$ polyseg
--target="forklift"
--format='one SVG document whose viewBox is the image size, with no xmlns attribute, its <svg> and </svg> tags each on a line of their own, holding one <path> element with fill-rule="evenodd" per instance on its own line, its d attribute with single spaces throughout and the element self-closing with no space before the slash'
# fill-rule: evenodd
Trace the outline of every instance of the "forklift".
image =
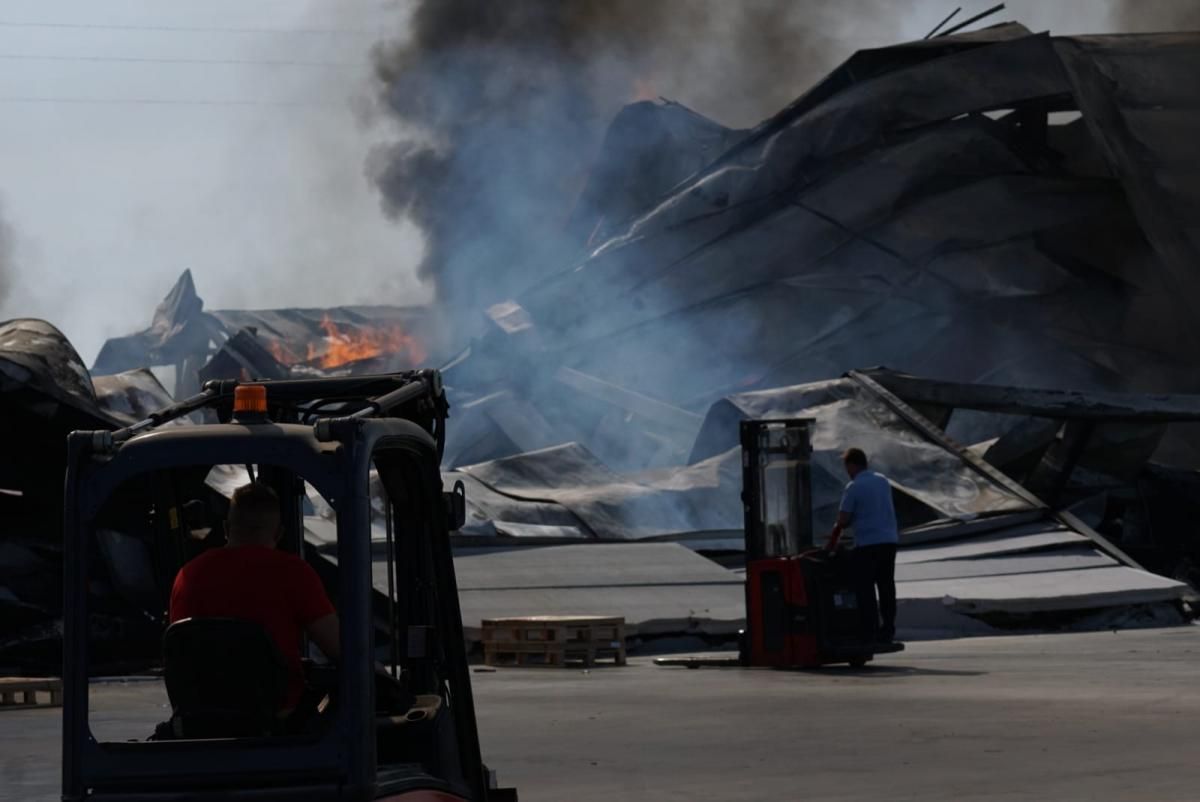
<svg viewBox="0 0 1200 802">
<path fill-rule="evenodd" d="M 69 434 L 65 495 L 64 685 L 62 799 L 137 802 L 313 800 L 474 801 L 517 800 L 516 789 L 500 789 L 481 756 L 448 532 L 460 527 L 466 510 L 461 487 L 444 493 L 440 469 L 448 406 L 438 371 L 422 370 L 382 375 L 255 382 L 209 381 L 198 394 L 119 431 L 76 431 Z M 303 556 L 316 568 L 340 616 L 340 659 L 336 666 L 306 660 L 306 684 L 321 701 L 303 727 L 281 727 L 273 700 L 280 698 L 278 650 L 258 625 L 235 619 L 186 619 L 164 627 L 163 683 L 172 720 L 140 738 L 105 739 L 100 732 L 107 720 L 89 714 L 90 606 L 100 604 L 90 589 L 103 580 L 102 546 L 118 534 L 128 563 L 144 558 L 162 612 L 176 570 L 195 554 L 223 545 L 220 533 L 230 476 L 268 484 L 280 499 L 284 531 L 278 547 Z M 325 541 L 314 546 L 312 531 L 323 530 Z"/>
<path fill-rule="evenodd" d="M 874 629 L 869 623 L 876 610 L 874 587 L 859 585 L 854 573 L 851 554 L 816 546 L 812 516 L 811 434 L 816 420 L 798 419 L 753 419 L 740 421 L 740 440 L 742 449 L 746 622 L 738 637 L 739 653 L 736 659 L 697 657 L 659 658 L 654 661 L 661 666 L 811 668 L 841 663 L 860 669 L 878 653 L 903 651 L 902 643 L 877 644 Z"/>
</svg>

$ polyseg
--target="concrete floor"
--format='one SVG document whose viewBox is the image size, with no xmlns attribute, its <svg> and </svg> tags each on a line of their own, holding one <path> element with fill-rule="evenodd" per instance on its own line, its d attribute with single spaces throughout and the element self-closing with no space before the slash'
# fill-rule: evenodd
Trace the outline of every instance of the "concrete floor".
<svg viewBox="0 0 1200 802">
<path fill-rule="evenodd" d="M 643 799 L 666 800 L 1008 800 L 1192 800 L 1200 798 L 1200 765 L 1191 751 L 1200 720 L 1200 685 L 1197 681 L 1200 627 L 1175 629 L 923 642 L 859 671 L 836 666 L 813 672 L 722 669 L 666 669 L 639 658 L 626 667 L 590 670 L 508 669 L 473 674 L 485 758 L 505 784 L 517 784 L 524 802 Z M 58 776 L 57 711 L 0 712 L 0 800 L 56 800 Z M 120 711 L 136 699 L 152 708 L 161 703 L 156 687 L 102 686 L 95 695 L 102 711 Z"/>
<path fill-rule="evenodd" d="M 1200 627 L 1161 630 L 924 642 L 859 671 L 834 666 L 815 672 L 663 669 L 641 663 L 623 670 L 530 673 L 513 670 L 475 676 L 482 707 L 481 727 L 488 763 L 521 789 L 522 800 L 789 800 L 962 800 L 967 799 L 1200 800 L 1200 767 L 1191 750 L 1200 724 Z"/>
</svg>

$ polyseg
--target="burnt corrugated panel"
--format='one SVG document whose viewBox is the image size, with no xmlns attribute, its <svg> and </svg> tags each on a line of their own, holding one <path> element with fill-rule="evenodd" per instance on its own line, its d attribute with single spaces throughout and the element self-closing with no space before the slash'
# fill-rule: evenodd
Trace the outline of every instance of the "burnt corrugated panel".
<svg viewBox="0 0 1200 802">
<path fill-rule="evenodd" d="M 57 328 L 45 321 L 34 319 L 15 319 L 0 324 L 0 379 L 6 392 L 16 389 L 28 388 L 89 410 L 94 408 L 97 400 L 90 376 L 80 357 L 68 340 Z"/>
<path fill-rule="evenodd" d="M 111 414 L 125 418 L 132 422 L 145 419 L 151 414 L 172 404 L 174 399 L 149 369 L 143 368 L 117 374 L 94 377 L 93 383 L 99 404 Z"/>
<path fill-rule="evenodd" d="M 1194 324 L 1193 303 L 1200 291 L 1200 177 L 1200 163 L 1196 155 L 1196 143 L 1200 138 L 1200 34 L 1164 34 L 1149 36 L 1074 37 L 1055 41 L 1055 47 L 1069 74 L 1085 120 L 1128 193 L 1143 229 L 1162 259 L 1167 281 L 1184 306 L 1175 312 L 1189 329 L 1193 346 L 1200 341 L 1200 329 Z"/>
<path fill-rule="evenodd" d="M 243 329 L 252 329 L 275 360 L 288 365 L 314 361 L 319 368 L 388 356 L 388 361 L 368 365 L 371 370 L 406 369 L 426 362 L 435 323 L 426 307 L 414 307 L 355 305 L 326 308 L 301 308 L 270 310 L 233 310 L 203 311 L 203 300 L 197 295 L 190 271 L 185 271 L 155 311 L 149 328 L 134 334 L 110 339 L 103 345 L 92 369 L 96 375 L 107 375 L 149 366 L 172 365 L 190 371 L 192 380 L 214 350 Z M 336 357 L 325 359 L 332 346 L 341 348 Z"/>
<path fill-rule="evenodd" d="M 4 444 L 5 459 L 0 459 L 0 488 L 21 491 L 28 498 L 48 499 L 57 504 L 61 499 L 66 453 L 66 436 L 74 429 L 116 429 L 123 422 L 100 408 L 87 370 L 68 340 L 51 324 L 41 320 L 19 319 L 0 324 L 0 439 Z M 46 537 L 51 540 L 57 537 L 60 518 L 56 517 L 44 525 Z"/>
<path fill-rule="evenodd" d="M 580 244 L 603 242 L 633 215 L 652 205 L 680 183 L 714 160 L 746 132 L 727 128 L 677 103 L 643 101 L 628 105 L 620 111 L 610 125 L 569 224 Z"/>
<path fill-rule="evenodd" d="M 250 329 L 277 361 L 287 365 L 312 362 L 325 367 L 336 367 L 351 361 L 388 357 L 389 364 L 372 366 L 373 371 L 406 369 L 420 365 L 427 359 L 433 324 L 428 309 L 423 307 L 375 306 L 342 306 L 325 308 L 289 308 L 270 310 L 216 310 L 210 314 L 231 334 L 243 329 Z M 343 357 L 324 359 L 336 343 L 355 346 Z"/>
<path fill-rule="evenodd" d="M 154 312 L 150 326 L 145 330 L 128 336 L 113 338 L 105 342 L 95 360 L 92 370 L 97 375 L 108 375 L 154 365 L 174 365 L 193 355 L 206 353 L 209 341 L 215 334 L 212 320 L 202 311 L 203 301 L 196 293 L 190 270 L 185 270 L 171 290 Z"/>
</svg>

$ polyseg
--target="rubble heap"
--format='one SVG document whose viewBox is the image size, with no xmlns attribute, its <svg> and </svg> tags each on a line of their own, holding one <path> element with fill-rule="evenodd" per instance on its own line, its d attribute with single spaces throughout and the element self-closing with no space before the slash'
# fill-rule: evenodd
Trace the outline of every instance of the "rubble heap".
<svg viewBox="0 0 1200 802">
<path fill-rule="evenodd" d="M 629 467 L 668 463 L 690 444 L 696 415 L 727 394 L 833 378 L 853 366 L 882 365 L 936 379 L 1058 389 L 1191 392 L 1198 389 L 1188 365 L 1198 341 L 1189 300 L 1200 295 L 1200 237 L 1191 221 L 1200 188 L 1188 133 L 1199 124 L 1200 35 L 1053 37 L 1012 25 L 858 53 L 819 84 L 686 177 L 627 173 L 608 210 L 590 201 L 613 234 L 568 269 L 489 311 L 492 328 L 448 374 L 448 382 L 483 415 L 520 450 L 542 442 L 580 439 L 608 462 Z M 609 387 L 623 388 L 662 405 L 647 415 L 641 398 L 618 400 L 623 427 L 581 402 Z M 515 412 L 514 401 L 528 400 L 541 414 L 522 443 L 498 421 Z M 658 137 L 665 151 L 641 155 L 646 162 L 670 163 L 678 139 Z M 586 390 L 564 379 L 563 368 L 594 379 Z M 506 456 L 501 450 L 473 449 L 464 460 Z M 628 197 L 652 197 L 642 208 L 629 209 Z M 668 409 L 677 411 L 675 428 L 660 424 Z"/>
<path fill-rule="evenodd" d="M 835 455 L 848 444 L 861 445 L 893 482 L 905 532 L 900 564 L 902 628 L 975 633 L 999 626 L 1109 625 L 1180 620 L 1200 559 L 1194 528 L 1200 475 L 1200 383 L 1190 369 L 1200 334 L 1189 305 L 1200 293 L 1200 231 L 1194 223 L 1200 188 L 1191 141 L 1200 126 L 1200 34 L 1055 37 L 1010 24 L 859 53 L 779 113 L 749 131 L 735 131 L 670 101 L 634 103 L 617 115 L 569 225 L 580 258 L 482 315 L 483 334 L 438 331 L 435 311 L 411 306 L 207 312 L 186 271 L 142 332 L 108 341 L 89 374 L 65 338 L 46 322 L 21 320 L 0 324 L 0 410 L 11 455 L 0 475 L 0 614 L 0 665 L 46 658 L 53 650 L 63 437 L 71 428 L 113 428 L 145 414 L 170 397 L 147 367 L 173 367 L 176 398 L 208 378 L 278 378 L 310 372 L 378 372 L 425 364 L 442 367 L 454 407 L 446 450 L 446 480 L 466 485 L 470 522 L 457 539 L 468 629 L 481 613 L 616 611 L 647 632 L 725 637 L 736 628 L 742 578 L 734 571 L 699 560 L 696 550 L 735 565 L 742 527 L 737 419 L 762 415 L 816 417 L 815 518 L 819 530 L 831 516 L 842 482 Z M 160 614 L 143 601 L 159 595 L 109 549 L 111 631 L 135 641 Z M 328 559 L 328 524 L 315 512 L 305 522 L 313 560 Z M 458 340 L 455 358 L 439 360 L 429 344 Z"/>
<path fill-rule="evenodd" d="M 408 369 L 427 360 L 426 342 L 431 338 L 428 310 L 420 307 L 354 306 L 319 309 L 246 310 L 205 311 L 189 269 L 185 271 L 155 311 L 150 326 L 141 332 L 108 340 L 101 349 L 92 368 L 92 375 L 103 376 L 146 367 L 172 367 L 175 374 L 175 395 L 180 398 L 195 393 L 203 381 L 214 378 L 283 378 L 294 373 L 383 372 Z"/>
</svg>

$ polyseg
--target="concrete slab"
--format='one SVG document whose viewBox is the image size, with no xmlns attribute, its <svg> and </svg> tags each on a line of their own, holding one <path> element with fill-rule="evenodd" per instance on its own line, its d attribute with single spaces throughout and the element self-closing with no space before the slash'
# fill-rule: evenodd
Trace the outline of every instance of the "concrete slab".
<svg viewBox="0 0 1200 802">
<path fill-rule="evenodd" d="M 1036 509 L 999 515 L 985 516 L 969 520 L 943 519 L 905 529 L 901 533 L 901 542 L 905 545 L 916 545 L 933 543 L 941 541 L 955 541 L 1003 531 L 1011 535 L 1026 534 L 1058 528 L 1057 524 L 1049 519 L 1045 510 Z"/>
<path fill-rule="evenodd" d="M 743 625 L 745 605 L 743 588 L 740 584 L 622 586 L 459 591 L 465 633 L 469 639 L 479 639 L 480 620 L 487 618 L 542 615 L 589 615 L 622 616 L 626 619 L 628 633 L 645 636 L 682 634 L 733 635 Z"/>
<path fill-rule="evenodd" d="M 724 552 L 744 552 L 744 532 L 740 529 L 735 530 L 718 530 L 676 534 L 647 539 L 656 542 L 674 542 L 682 544 L 695 551 Z"/>
<path fill-rule="evenodd" d="M 924 580 L 1013 575 L 1114 566 L 1118 565 L 1116 560 L 1087 547 L 1072 547 L 1067 549 L 1010 556 L 994 556 L 975 559 L 952 559 L 927 562 L 897 564 L 896 577 L 898 582 L 910 582 Z"/>
<path fill-rule="evenodd" d="M 469 638 L 478 639 L 481 619 L 500 616 L 564 615 L 624 615 L 631 633 L 653 636 L 688 633 L 728 637 L 744 625 L 744 572 L 728 570 L 678 544 L 659 542 L 458 549 L 455 558 L 465 629 Z M 1070 532 L 1052 532 L 1007 539 L 1000 536 L 949 545 L 902 550 L 897 567 L 899 608 L 897 624 L 904 636 L 921 638 L 987 634 L 994 630 L 971 617 L 998 612 L 1014 616 L 1092 610 L 1169 602 L 1181 598 L 1185 584 L 1117 564 L 1115 560 L 1083 545 L 1087 539 Z M 376 559 L 374 587 L 387 592 L 386 562 Z M 1021 550 L 1064 543 L 1071 548 L 1021 554 Z M 938 559 L 906 561 L 913 550 Z"/>
<path fill-rule="evenodd" d="M 589 587 L 615 587 L 720 584 L 742 585 L 739 577 L 682 545 L 674 543 L 584 544 L 563 546 L 463 549 L 455 552 L 455 568 L 460 590 Z"/>
<path fill-rule="evenodd" d="M 1091 544 L 1090 540 L 1084 536 L 1064 528 L 1047 528 L 1042 531 L 1030 534 L 1011 536 L 1005 533 L 984 536 L 946 545 L 906 547 L 897 554 L 897 565 L 955 559 L 977 558 L 1019 553 L 1064 546 Z"/>
<path fill-rule="evenodd" d="M 584 540 L 590 536 L 577 526 L 571 526 L 524 523 L 495 520 L 491 522 L 497 534 L 511 537 L 536 539 Z"/>
<path fill-rule="evenodd" d="M 908 600 L 922 599 L 935 600 L 953 611 L 972 614 L 997 613 L 1021 614 L 1149 604 L 1179 600 L 1187 587 L 1183 583 L 1143 571 L 1120 566 L 1014 575 L 961 578 L 898 583 L 898 597 Z"/>
<path fill-rule="evenodd" d="M 624 616 L 629 634 L 652 635 L 681 634 L 734 635 L 744 622 L 743 578 L 677 543 L 610 543 L 536 547 L 532 546 L 457 549 L 454 557 L 464 628 L 468 639 L 479 640 L 481 619 L 510 616 L 571 615 Z M 377 557 L 373 564 L 373 586 L 382 593 L 387 593 L 386 559 Z"/>
</svg>

